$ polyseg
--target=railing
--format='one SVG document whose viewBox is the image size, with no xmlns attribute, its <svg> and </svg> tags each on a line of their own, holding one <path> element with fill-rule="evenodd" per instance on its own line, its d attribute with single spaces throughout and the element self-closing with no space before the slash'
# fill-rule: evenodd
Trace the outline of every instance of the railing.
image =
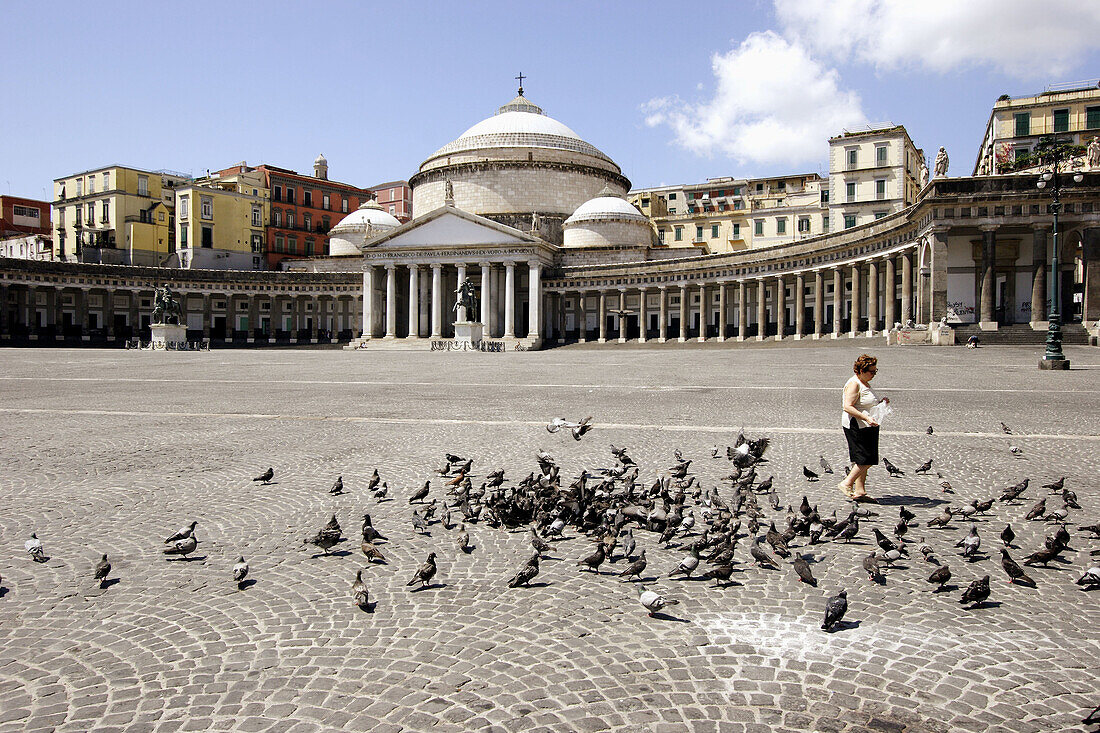
<svg viewBox="0 0 1100 733">
<path fill-rule="evenodd" d="M 130 338 L 123 343 L 126 350 L 148 350 L 187 351 L 210 351 L 210 345 L 208 341 L 198 341 L 190 342 L 186 341 L 174 342 L 163 342 L 143 341 L 137 338 Z"/>
</svg>

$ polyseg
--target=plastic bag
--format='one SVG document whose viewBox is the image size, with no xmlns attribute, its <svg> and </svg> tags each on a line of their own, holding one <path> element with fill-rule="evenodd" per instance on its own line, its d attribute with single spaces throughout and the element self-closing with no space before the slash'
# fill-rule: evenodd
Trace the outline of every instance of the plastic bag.
<svg viewBox="0 0 1100 733">
<path fill-rule="evenodd" d="M 871 418 L 880 425 L 883 423 L 884 419 L 894 412 L 887 401 L 881 401 L 869 410 L 868 413 Z"/>
</svg>

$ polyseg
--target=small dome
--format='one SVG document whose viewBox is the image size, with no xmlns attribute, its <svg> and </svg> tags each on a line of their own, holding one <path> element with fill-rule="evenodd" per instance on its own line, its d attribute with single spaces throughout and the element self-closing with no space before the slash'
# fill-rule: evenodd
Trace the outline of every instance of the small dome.
<svg viewBox="0 0 1100 733">
<path fill-rule="evenodd" d="M 566 226 L 584 221 L 617 220 L 635 221 L 644 223 L 648 223 L 648 219 L 636 208 L 609 188 L 605 188 L 595 197 L 581 204 L 565 222 Z"/>
<path fill-rule="evenodd" d="M 330 229 L 329 255 L 334 256 L 361 254 L 363 246 L 370 240 L 400 226 L 400 220 L 383 210 L 375 200 L 369 200 Z"/>
<path fill-rule="evenodd" d="M 319 154 L 313 163 L 318 164 L 327 163 L 327 161 L 323 154 Z"/>
</svg>

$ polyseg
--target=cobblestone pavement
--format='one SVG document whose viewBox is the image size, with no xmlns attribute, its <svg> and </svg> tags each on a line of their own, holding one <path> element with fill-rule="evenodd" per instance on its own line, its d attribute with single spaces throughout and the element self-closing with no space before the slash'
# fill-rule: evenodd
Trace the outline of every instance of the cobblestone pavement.
<svg viewBox="0 0 1100 733">
<path fill-rule="evenodd" d="M 832 479 L 807 484 L 800 471 L 824 454 L 838 469 L 847 463 L 839 422 L 840 392 L 856 350 L 834 346 L 792 349 L 562 350 L 522 354 L 441 354 L 417 352 L 243 351 L 196 353 L 48 350 L 0 350 L 0 576 L 0 731 L 400 731 L 1081 731 L 1081 720 L 1100 700 L 1099 594 L 1073 584 L 1100 543 L 1075 529 L 1100 520 L 1100 349 L 1066 348 L 1077 369 L 1067 373 L 1038 372 L 1036 349 L 879 348 L 878 392 L 892 397 L 895 413 L 884 427 L 881 452 L 908 473 L 896 480 L 873 468 L 868 488 L 884 501 L 871 523 L 889 532 L 903 503 L 922 520 L 909 534 L 926 537 L 954 573 L 953 591 L 933 594 L 920 556 L 896 564 L 882 585 L 869 583 L 859 564 L 871 541 L 815 546 L 817 589 L 799 583 L 789 564 L 771 572 L 752 567 L 742 538 L 732 587 L 667 578 L 685 551 L 657 548 L 653 534 L 635 532 L 649 559 L 646 584 L 681 602 L 652 619 L 637 605 L 635 589 L 611 573 L 581 573 L 574 563 L 593 547 L 584 536 L 560 541 L 531 588 L 508 590 L 505 580 L 528 556 L 527 535 L 472 525 L 473 554 L 457 553 L 454 534 L 434 524 L 428 537 L 412 532 L 407 496 L 427 478 L 442 497 L 434 471 L 446 451 L 474 457 L 475 475 L 501 466 L 512 481 L 535 469 L 535 448 L 553 452 L 568 476 L 611 464 L 608 443 L 629 446 L 648 484 L 680 447 L 707 488 L 730 469 L 709 452 L 732 442 L 739 428 L 774 439 L 767 465 L 785 502 L 797 505 L 804 493 L 826 513 L 847 510 Z M 1039 547 L 1051 526 L 1022 516 L 1045 491 L 1038 486 L 1064 475 L 1084 508 L 1071 514 L 1072 561 L 1031 570 L 1038 589 L 1009 585 L 999 563 L 999 531 L 1009 520 L 1017 532 L 1016 559 Z M 1026 500 L 978 518 L 984 559 L 965 563 L 954 548 L 965 522 L 940 531 L 923 526 L 945 499 L 959 505 L 1029 477 Z M 387 562 L 363 573 L 377 609 L 368 615 L 351 604 L 350 583 L 365 559 L 357 552 L 358 516 L 367 509 L 384 535 Z M 302 541 L 335 512 L 352 541 L 332 556 L 313 557 Z M 200 545 L 192 561 L 164 557 L 162 539 L 195 519 Z M 849 592 L 848 627 L 829 635 L 819 630 L 825 600 L 843 587 Z M 596 428 L 579 443 L 541 427 L 555 416 L 594 418 Z M 966 584 L 985 573 L 993 579 L 989 606 L 967 611 L 957 600 Z M 404 584 L 433 549 L 441 568 L 435 587 L 413 592 Z M 929 457 L 958 492 L 952 497 L 912 469 Z M 397 499 L 377 504 L 363 490 L 375 466 Z M 106 551 L 119 582 L 103 590 L 92 581 L 92 567 Z M 239 554 L 249 559 L 255 584 L 239 591 L 230 577 Z M 34 564 L 22 548 L 32 530 L 43 540 L 49 562 Z M 270 464 L 277 476 L 269 487 L 249 480 Z M 339 474 L 349 493 L 333 498 L 326 492 Z"/>
</svg>

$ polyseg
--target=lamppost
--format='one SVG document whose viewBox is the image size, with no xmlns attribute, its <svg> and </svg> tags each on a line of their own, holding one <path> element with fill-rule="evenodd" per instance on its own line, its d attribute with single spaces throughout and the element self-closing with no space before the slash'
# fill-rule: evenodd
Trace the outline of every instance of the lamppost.
<svg viewBox="0 0 1100 733">
<path fill-rule="evenodd" d="M 1061 305 L 1058 228 L 1058 218 L 1061 208 L 1060 200 L 1061 184 L 1059 177 L 1059 166 L 1062 156 L 1058 138 L 1054 138 L 1044 142 L 1050 146 L 1053 159 L 1051 169 L 1042 173 L 1036 185 L 1040 189 L 1046 188 L 1049 183 L 1052 202 L 1049 207 L 1053 215 L 1053 244 L 1052 248 L 1050 302 L 1045 354 L 1038 364 L 1041 370 L 1069 370 L 1070 363 L 1062 351 L 1062 335 L 1060 309 Z M 1073 174 L 1074 183 L 1083 182 L 1083 175 L 1078 172 Z"/>
</svg>

